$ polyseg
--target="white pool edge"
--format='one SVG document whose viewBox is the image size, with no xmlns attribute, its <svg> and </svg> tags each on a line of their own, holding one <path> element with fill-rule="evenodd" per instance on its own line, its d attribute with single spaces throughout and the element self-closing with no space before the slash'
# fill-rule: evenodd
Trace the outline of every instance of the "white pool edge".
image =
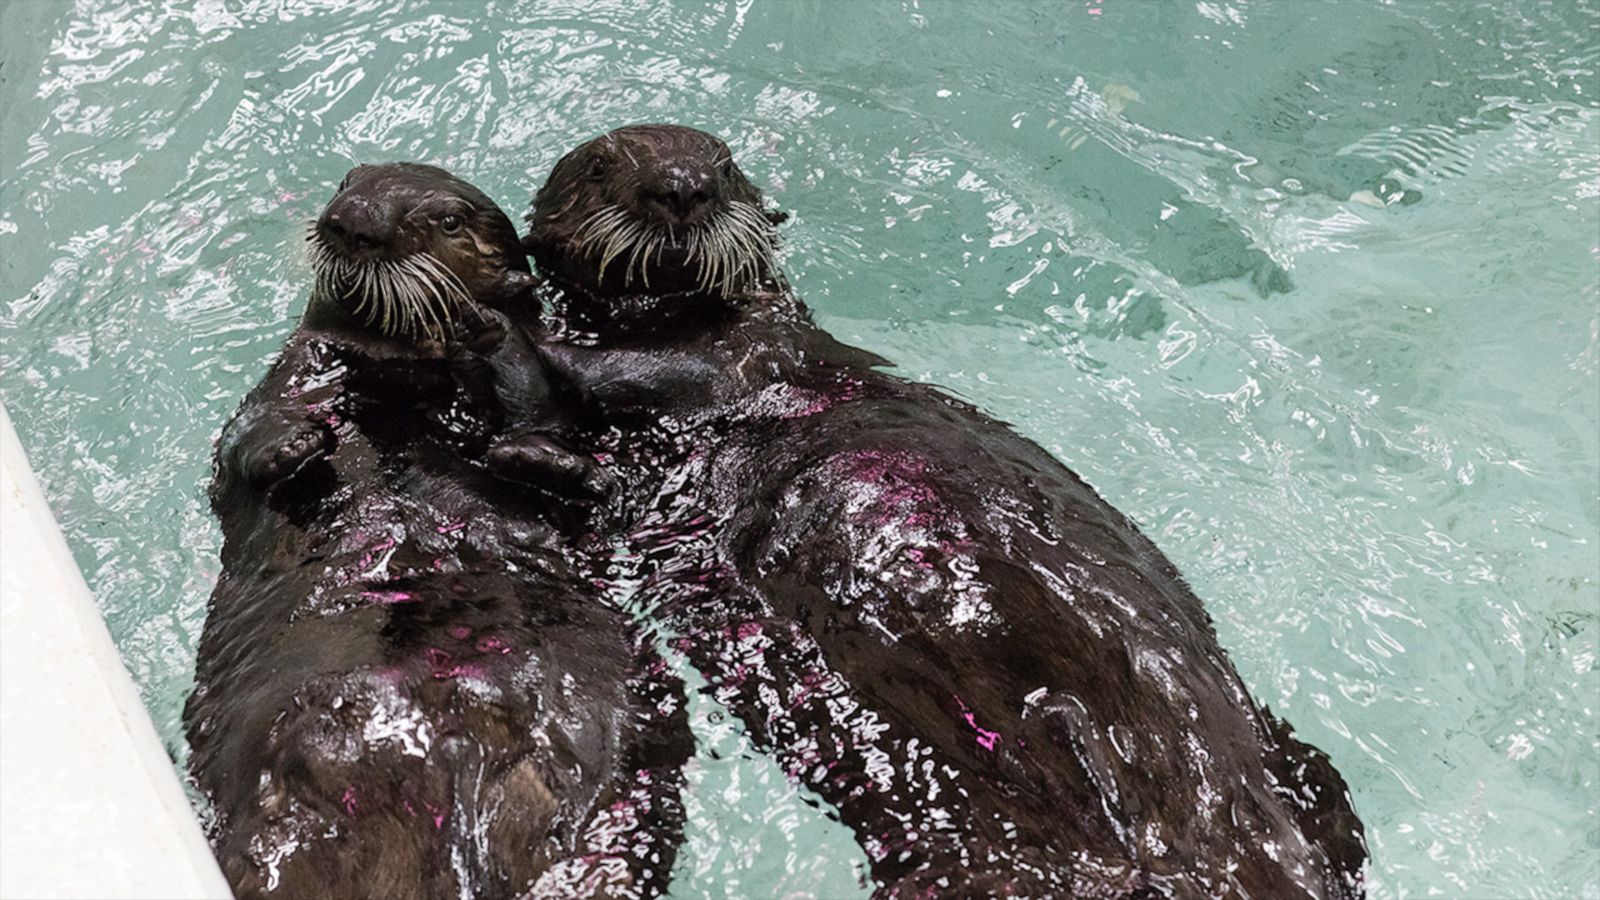
<svg viewBox="0 0 1600 900">
<path fill-rule="evenodd" d="M 0 898 L 226 898 L 231 896 L 172 764 L 40 488 L 5 409 L 0 404 Z"/>
</svg>

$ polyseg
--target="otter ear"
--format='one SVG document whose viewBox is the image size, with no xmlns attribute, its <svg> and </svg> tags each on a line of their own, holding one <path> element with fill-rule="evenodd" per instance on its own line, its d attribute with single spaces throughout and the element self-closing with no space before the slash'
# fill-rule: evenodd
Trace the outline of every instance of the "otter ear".
<svg viewBox="0 0 1600 900">
<path fill-rule="evenodd" d="M 766 210 L 763 214 L 770 224 L 774 226 L 780 225 L 789 219 L 789 213 L 778 210 Z"/>
<path fill-rule="evenodd" d="M 539 280 L 529 272 L 518 270 L 507 270 L 500 280 L 501 285 L 505 293 L 513 295 L 530 292 L 540 284 Z"/>
<path fill-rule="evenodd" d="M 523 311 L 529 303 L 538 303 L 533 292 L 540 282 L 536 277 L 525 271 L 510 269 L 503 273 L 495 284 L 490 296 L 483 298 L 486 305 L 511 312 Z"/>
</svg>

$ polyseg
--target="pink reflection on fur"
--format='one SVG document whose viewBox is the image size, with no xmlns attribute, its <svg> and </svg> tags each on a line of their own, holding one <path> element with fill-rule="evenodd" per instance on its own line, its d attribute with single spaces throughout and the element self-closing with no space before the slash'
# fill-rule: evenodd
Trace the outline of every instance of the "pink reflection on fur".
<svg viewBox="0 0 1600 900">
<path fill-rule="evenodd" d="M 364 591 L 359 595 L 367 601 L 381 605 L 388 605 L 415 602 L 419 599 L 414 594 L 405 591 Z"/>
<path fill-rule="evenodd" d="M 988 751 L 994 751 L 1001 737 L 999 732 L 986 729 L 977 724 L 975 714 L 958 694 L 953 696 L 960 708 L 962 717 L 967 724 L 976 732 L 976 740 L 978 744 Z"/>
</svg>

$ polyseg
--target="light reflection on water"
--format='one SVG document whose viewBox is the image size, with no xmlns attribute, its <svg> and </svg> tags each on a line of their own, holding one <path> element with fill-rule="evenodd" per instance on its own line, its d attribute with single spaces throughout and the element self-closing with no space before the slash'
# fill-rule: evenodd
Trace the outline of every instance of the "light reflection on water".
<svg viewBox="0 0 1600 900">
<path fill-rule="evenodd" d="M 1596 4 L 1202 2 L 1187 6 L 1103 0 L 1034 4 L 226 2 L 5 4 L 0 95 L 0 386 L 119 643 L 173 749 L 219 540 L 203 500 L 212 436 L 280 344 L 304 298 L 299 232 L 351 162 L 417 158 L 451 167 L 516 211 L 565 147 L 622 122 L 669 119 L 717 131 L 794 219 L 786 227 L 792 276 L 828 327 L 995 411 L 1064 459 L 1143 525 L 1196 585 L 1247 683 L 1341 767 L 1369 829 L 1375 895 L 1567 896 L 1600 892 L 1600 667 L 1600 122 Z M 858 851 L 703 699 L 695 715 L 702 742 L 678 894 L 841 894 L 854 883 Z"/>
</svg>

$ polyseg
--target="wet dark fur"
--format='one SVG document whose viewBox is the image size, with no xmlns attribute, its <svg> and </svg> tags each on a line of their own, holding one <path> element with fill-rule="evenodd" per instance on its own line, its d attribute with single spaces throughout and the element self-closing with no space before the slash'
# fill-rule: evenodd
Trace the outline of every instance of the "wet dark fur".
<svg viewBox="0 0 1600 900">
<path fill-rule="evenodd" d="M 858 834 L 881 896 L 1359 897 L 1366 847 L 1344 783 L 1326 757 L 1253 702 L 1216 640 L 1208 615 L 1171 564 L 1133 524 L 1041 448 L 962 401 L 876 370 L 883 361 L 830 339 L 770 276 L 729 300 L 694 295 L 649 299 L 610 296 L 585 279 L 577 260 L 549 259 L 564 244 L 540 210 L 572 191 L 581 148 L 562 161 L 538 196 L 529 244 L 562 285 L 569 335 L 544 350 L 596 427 L 594 438 L 624 461 L 627 513 L 618 527 L 655 567 L 644 590 L 720 697 L 796 778 L 812 788 Z M 692 154 L 696 141 L 665 125 L 632 151 Z M 627 320 L 645 309 L 657 331 Z"/>
<path fill-rule="evenodd" d="M 565 546 L 584 510 L 545 493 L 509 490 L 479 461 L 506 426 L 505 403 L 536 414 L 548 408 L 541 367 L 522 335 L 483 310 L 458 310 L 451 330 L 428 337 L 377 334 L 352 297 L 318 291 L 280 359 L 223 430 L 211 500 L 223 529 L 222 575 L 212 596 L 185 720 L 196 781 L 215 802 L 215 851 L 238 897 L 379 898 L 513 897 L 537 885 L 554 896 L 642 896 L 660 892 L 670 872 L 680 828 L 679 770 L 690 749 L 678 683 L 627 617 L 605 606 Z M 406 253 L 429 247 L 480 297 L 531 315 L 527 266 L 504 214 L 470 186 L 426 166 L 358 168 L 322 220 L 370 201 L 394 205 L 361 242 L 352 238 L 337 252 Z M 453 237 L 429 229 L 449 209 L 462 218 Z"/>
</svg>

